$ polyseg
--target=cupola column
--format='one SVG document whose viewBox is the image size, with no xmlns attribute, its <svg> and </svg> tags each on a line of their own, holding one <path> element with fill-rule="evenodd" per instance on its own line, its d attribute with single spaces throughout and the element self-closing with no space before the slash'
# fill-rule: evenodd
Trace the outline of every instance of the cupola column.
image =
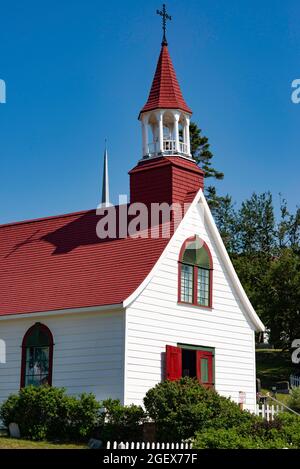
<svg viewBox="0 0 300 469">
<path fill-rule="evenodd" d="M 158 123 L 158 129 L 159 147 L 159 153 L 161 153 L 162 154 L 164 150 L 163 147 L 163 117 L 164 113 L 163 111 L 159 111 L 157 115 Z"/>
<path fill-rule="evenodd" d="M 144 115 L 142 119 L 142 127 L 143 145 L 143 157 L 148 156 L 149 154 L 149 150 L 148 131 L 148 122 L 149 118 L 148 115 Z"/>
<path fill-rule="evenodd" d="M 191 152 L 190 137 L 190 118 L 186 116 L 185 137 L 185 142 L 187 146 L 187 152 L 188 156 L 191 156 Z"/>
<path fill-rule="evenodd" d="M 176 153 L 179 153 L 180 151 L 179 134 L 179 124 L 180 114 L 175 112 L 174 115 L 174 124 L 175 142 L 175 149 Z"/>
</svg>

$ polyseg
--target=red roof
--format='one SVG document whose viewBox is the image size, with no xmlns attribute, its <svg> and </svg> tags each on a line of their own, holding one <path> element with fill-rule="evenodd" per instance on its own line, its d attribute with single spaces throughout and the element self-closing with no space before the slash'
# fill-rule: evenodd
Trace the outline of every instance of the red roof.
<svg viewBox="0 0 300 469">
<path fill-rule="evenodd" d="M 183 97 L 176 75 L 168 49 L 167 45 L 163 44 L 159 58 L 155 74 L 149 96 L 147 102 L 140 113 L 160 108 L 165 109 L 178 109 L 191 114 L 191 110 L 187 105 Z"/>
<path fill-rule="evenodd" d="M 167 238 L 123 238 L 100 240 L 96 234 L 96 226 L 101 217 L 92 210 L 72 214 L 0 226 L 0 315 L 37 312 L 115 304 L 119 304 L 135 291 L 154 266 L 168 242 Z"/>
</svg>

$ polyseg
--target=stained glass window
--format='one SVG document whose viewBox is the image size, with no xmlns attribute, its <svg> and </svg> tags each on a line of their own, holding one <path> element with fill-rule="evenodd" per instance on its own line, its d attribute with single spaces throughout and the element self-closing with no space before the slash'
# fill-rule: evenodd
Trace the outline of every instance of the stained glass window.
<svg viewBox="0 0 300 469">
<path fill-rule="evenodd" d="M 22 346 L 22 386 L 26 386 L 31 385 L 38 386 L 46 384 L 51 384 L 51 376 L 53 347 L 53 340 L 52 335 L 48 328 L 41 324 L 38 323 L 28 330 L 24 338 Z"/>
</svg>

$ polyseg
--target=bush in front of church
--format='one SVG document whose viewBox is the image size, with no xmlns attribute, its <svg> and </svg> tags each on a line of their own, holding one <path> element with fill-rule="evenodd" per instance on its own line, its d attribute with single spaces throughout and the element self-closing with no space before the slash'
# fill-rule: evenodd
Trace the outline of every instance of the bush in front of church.
<svg viewBox="0 0 300 469">
<path fill-rule="evenodd" d="M 143 441 L 143 424 L 145 420 L 145 413 L 142 407 L 136 405 L 122 406 L 119 400 L 109 399 L 102 402 L 102 406 L 103 406 L 96 436 L 103 442 L 112 441 L 126 442 L 139 441 Z"/>
<path fill-rule="evenodd" d="M 242 424 L 228 429 L 210 428 L 205 428 L 196 433 L 193 443 L 193 448 L 198 449 L 291 449 L 300 449 L 300 417 L 296 415 L 285 412 L 281 412 L 271 421 L 264 420 L 260 417 L 254 416 L 250 424 Z"/>
<path fill-rule="evenodd" d="M 263 438 L 250 432 L 248 428 L 244 431 L 240 426 L 228 429 L 221 429 L 209 428 L 197 433 L 193 443 L 193 448 L 196 449 L 281 449 L 289 447 L 283 437 L 276 431 L 270 434 L 272 438 L 267 437 Z"/>
<path fill-rule="evenodd" d="M 99 415 L 100 405 L 92 394 L 83 394 L 78 397 L 70 396 L 66 395 L 65 389 L 46 386 L 35 387 L 29 386 L 20 390 L 18 394 L 10 396 L 2 405 L 0 409 L 0 418 L 6 427 L 13 422 L 18 424 L 22 437 L 34 440 L 71 440 L 78 441 L 88 439 L 92 434 L 99 421 Z"/>
<path fill-rule="evenodd" d="M 229 399 L 221 396 L 212 389 L 207 389 L 200 385 L 196 379 L 188 378 L 183 378 L 176 381 L 164 381 L 148 391 L 144 399 L 144 405 L 149 416 L 156 424 L 156 436 L 158 441 L 169 441 L 177 442 L 194 437 L 196 432 L 209 427 L 217 429 L 226 429 L 238 426 L 242 424 L 249 425 L 254 417 L 249 413 L 245 411 L 241 411 L 238 405 Z"/>
</svg>

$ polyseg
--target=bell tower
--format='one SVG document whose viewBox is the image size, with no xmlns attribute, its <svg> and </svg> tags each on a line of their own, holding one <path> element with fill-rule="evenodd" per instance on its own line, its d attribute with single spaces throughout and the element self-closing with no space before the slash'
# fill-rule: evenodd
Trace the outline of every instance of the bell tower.
<svg viewBox="0 0 300 469">
<path fill-rule="evenodd" d="M 166 155 L 179 155 L 184 157 L 191 158 L 189 126 L 192 113 L 191 109 L 187 105 L 183 97 L 176 75 L 168 49 L 168 43 L 166 37 L 166 21 L 172 18 L 167 14 L 165 4 L 162 10 L 156 12 L 163 17 L 163 35 L 162 46 L 157 66 L 149 96 L 146 103 L 140 112 L 139 119 L 142 125 L 142 156 L 144 159 Z"/>
<path fill-rule="evenodd" d="M 203 172 L 197 165 L 191 154 L 190 135 L 190 122 L 192 111 L 185 101 L 178 82 L 173 64 L 169 53 L 166 35 L 166 21 L 171 20 L 164 5 L 162 11 L 156 11 L 163 18 L 163 38 L 159 57 L 148 99 L 138 115 L 142 128 L 142 156 L 138 164 L 130 173 L 130 184 L 131 202 L 142 202 L 147 203 L 156 202 L 163 203 L 184 202 L 187 193 L 196 191 L 203 187 Z"/>
</svg>

